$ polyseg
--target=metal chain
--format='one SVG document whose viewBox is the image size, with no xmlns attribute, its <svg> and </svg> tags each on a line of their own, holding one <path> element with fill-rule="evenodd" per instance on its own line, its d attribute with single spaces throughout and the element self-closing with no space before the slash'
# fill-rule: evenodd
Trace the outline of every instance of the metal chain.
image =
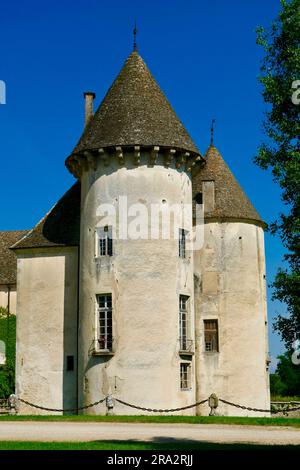
<svg viewBox="0 0 300 470">
<path fill-rule="evenodd" d="M 150 412 L 159 413 L 163 413 L 179 411 L 189 409 L 202 404 L 207 403 L 208 399 L 203 400 L 199 402 L 194 403 L 194 404 L 179 408 L 169 409 L 156 409 L 141 407 L 136 405 L 130 404 L 119 399 L 115 398 L 114 400 L 126 406 L 137 409 Z"/>
<path fill-rule="evenodd" d="M 280 409 L 282 410 L 262 409 L 248 407 L 230 402 L 219 398 L 219 401 L 225 404 L 242 409 L 244 409 L 250 411 L 263 412 L 272 413 L 276 414 L 277 413 L 295 411 L 300 410 L 300 405 L 299 407 Z"/>
<path fill-rule="evenodd" d="M 85 406 L 67 409 L 59 409 L 43 407 L 32 403 L 20 398 L 16 398 L 17 400 L 34 408 L 35 408 L 47 411 L 60 412 L 69 412 L 82 410 L 87 409 L 91 407 L 95 406 L 105 401 L 106 399 L 106 397 L 102 399 L 91 404 Z"/>
<path fill-rule="evenodd" d="M 208 402 L 208 398 L 190 405 L 184 407 L 169 409 L 156 409 L 143 407 L 131 404 L 120 399 L 114 398 L 115 401 L 125 406 L 136 409 L 149 412 L 160 413 L 164 413 L 180 411 L 192 408 L 203 404 Z M 107 397 L 85 406 L 67 409 L 62 409 L 50 408 L 37 405 L 30 402 L 26 400 L 16 397 L 16 401 L 17 400 L 34 408 L 43 410 L 47 411 L 60 412 L 69 412 L 78 411 L 90 408 L 102 403 L 107 399 Z M 223 399 L 219 398 L 219 401 L 230 406 L 231 406 L 245 410 L 250 411 L 269 413 L 286 413 L 300 410 L 300 406 L 298 407 L 278 409 L 262 409 L 249 407 L 242 405 L 236 404 Z"/>
</svg>

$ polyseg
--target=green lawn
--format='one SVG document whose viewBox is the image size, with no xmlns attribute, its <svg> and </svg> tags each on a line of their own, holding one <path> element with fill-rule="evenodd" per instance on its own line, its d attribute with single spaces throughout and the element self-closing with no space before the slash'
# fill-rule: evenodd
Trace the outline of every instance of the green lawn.
<svg viewBox="0 0 300 470">
<path fill-rule="evenodd" d="M 114 416 L 70 415 L 58 416 L 60 415 L 28 416 L 10 416 L 0 416 L 0 421 L 59 421 L 88 422 L 117 422 L 140 423 L 178 423 L 201 424 L 225 424 L 271 426 L 290 426 L 300 428 L 300 418 L 274 418 L 244 417 L 192 416 L 164 416 L 160 415 L 156 416 Z"/>
<path fill-rule="evenodd" d="M 179 441 L 168 443 L 161 442 L 157 443 L 153 442 L 127 441 L 111 441 L 73 442 L 23 442 L 2 441 L 0 444 L 0 450 L 159 450 L 187 451 L 202 450 L 283 450 L 299 451 L 300 446 L 261 445 L 241 444 L 223 444 L 204 442 L 187 441 L 185 442 Z"/>
</svg>

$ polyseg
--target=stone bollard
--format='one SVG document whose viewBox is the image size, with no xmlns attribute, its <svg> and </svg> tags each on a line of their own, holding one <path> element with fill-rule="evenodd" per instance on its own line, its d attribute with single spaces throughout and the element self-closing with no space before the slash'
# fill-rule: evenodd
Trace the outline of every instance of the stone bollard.
<svg viewBox="0 0 300 470">
<path fill-rule="evenodd" d="M 17 413 L 17 399 L 16 395 L 12 394 L 11 394 L 8 399 L 9 409 L 9 414 L 12 415 L 18 414 Z"/>
<path fill-rule="evenodd" d="M 114 400 L 111 394 L 106 397 L 106 409 L 107 407 L 106 415 L 114 415 L 113 409 L 114 407 Z"/>
<path fill-rule="evenodd" d="M 211 394 L 208 400 L 208 404 L 211 409 L 209 415 L 210 416 L 217 416 L 216 410 L 218 406 L 219 402 L 218 398 L 215 393 Z"/>
</svg>

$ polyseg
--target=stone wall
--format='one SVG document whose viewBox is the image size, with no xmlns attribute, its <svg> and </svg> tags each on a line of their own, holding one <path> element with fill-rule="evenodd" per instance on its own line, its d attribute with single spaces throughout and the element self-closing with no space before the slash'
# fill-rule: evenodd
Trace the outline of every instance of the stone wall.
<svg viewBox="0 0 300 470">
<path fill-rule="evenodd" d="M 241 222 L 205 223 L 204 247 L 195 254 L 195 296 L 196 318 L 196 360 L 197 400 L 201 400 L 213 393 L 226 400 L 246 406 L 266 409 L 270 409 L 269 387 L 267 365 L 268 352 L 264 242 L 263 228 L 254 225 Z M 204 342 L 204 320 L 218 320 L 219 330 L 219 352 L 206 352 Z M 235 415 L 264 416 L 261 414 L 221 405 L 218 410 L 221 415 Z M 205 405 L 197 411 L 206 415 L 208 409 Z"/>
<path fill-rule="evenodd" d="M 195 399 L 194 363 L 192 356 L 187 359 L 192 365 L 191 390 L 180 390 L 180 362 L 185 361 L 179 354 L 179 294 L 190 296 L 191 331 L 194 332 L 193 281 L 193 258 L 190 253 L 184 261 L 178 256 L 178 239 L 155 240 L 149 239 L 144 240 L 120 239 L 114 240 L 113 256 L 97 258 L 95 254 L 95 229 L 103 223 L 97 211 L 100 203 L 113 204 L 118 211 L 121 196 L 128 196 L 128 207 L 135 203 L 142 203 L 149 209 L 151 204 L 182 204 L 191 202 L 191 182 L 184 170 L 178 171 L 175 166 L 167 168 L 158 160 L 152 168 L 147 165 L 149 157 L 144 155 L 138 168 L 130 160 L 130 156 L 126 156 L 126 164 L 122 167 L 111 158 L 110 165 L 104 166 L 100 161 L 96 170 L 85 171 L 82 177 L 82 205 L 80 285 L 80 355 L 79 386 L 82 404 L 92 402 L 109 393 L 120 399 L 145 407 L 166 408 L 183 406 L 193 403 Z M 113 302 L 113 355 L 95 354 L 93 349 L 97 334 L 96 295 L 111 293 Z M 143 413 L 117 404 L 114 411 L 118 414 Z M 101 405 L 86 411 L 93 414 L 105 414 L 105 406 Z M 188 410 L 186 414 L 192 414 L 196 410 Z"/>
<path fill-rule="evenodd" d="M 68 408 L 77 406 L 77 372 L 76 368 L 77 346 L 77 295 L 78 263 L 77 248 L 51 248 L 47 249 L 24 250 L 18 253 L 17 339 L 16 362 L 16 394 L 24 399 L 39 405 L 52 408 Z M 19 412 L 23 414 L 48 414 L 45 412 L 21 404 Z M 74 371 L 67 371 L 66 361 L 69 355 L 74 357 Z"/>
</svg>

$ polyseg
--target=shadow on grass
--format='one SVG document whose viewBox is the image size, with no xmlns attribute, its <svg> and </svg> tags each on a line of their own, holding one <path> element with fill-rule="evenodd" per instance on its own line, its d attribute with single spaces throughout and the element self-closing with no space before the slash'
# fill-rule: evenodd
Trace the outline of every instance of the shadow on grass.
<svg viewBox="0 0 300 470">
<path fill-rule="evenodd" d="M 169 438 L 165 437 L 156 437 L 155 440 L 147 441 L 135 440 L 137 439 L 120 441 L 121 440 L 112 440 L 81 442 L 54 442 L 10 441 L 4 441 L 0 442 L 0 450 L 80 450 L 84 451 L 111 450 L 128 450 L 157 451 L 164 450 L 177 452 L 186 451 L 208 451 L 212 450 L 225 451 L 235 450 L 242 451 L 296 451 L 300 451 L 300 445 L 263 445 L 244 443 L 216 443 L 204 441 L 199 442 L 194 440 Z"/>
</svg>

